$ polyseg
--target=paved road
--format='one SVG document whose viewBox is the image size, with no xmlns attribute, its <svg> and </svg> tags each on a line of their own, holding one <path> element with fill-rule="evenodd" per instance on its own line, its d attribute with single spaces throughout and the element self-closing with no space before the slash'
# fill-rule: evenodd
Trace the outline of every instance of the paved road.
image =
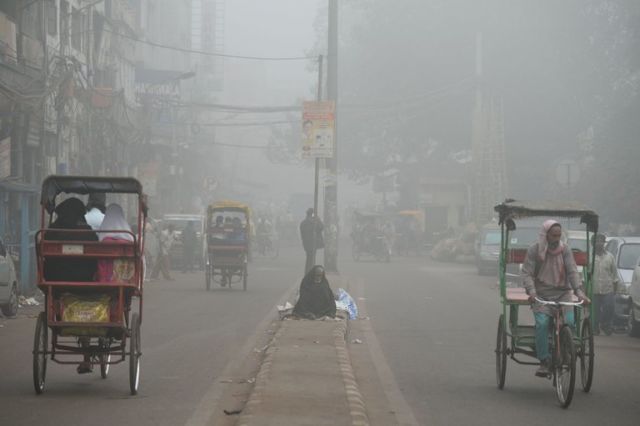
<svg viewBox="0 0 640 426">
<path fill-rule="evenodd" d="M 557 406 L 550 382 L 533 377 L 533 367 L 519 366 L 509 361 L 505 391 L 496 390 L 494 348 L 499 307 L 494 278 L 477 276 L 470 265 L 444 264 L 416 258 L 396 258 L 389 264 L 340 259 L 341 274 L 351 279 L 350 291 L 357 299 L 362 312 L 371 317 L 353 324 L 350 339 L 362 338 L 364 344 L 351 344 L 352 360 L 368 405 L 372 425 L 389 425 L 393 409 L 404 424 L 463 425 L 551 424 L 561 419 L 563 425 L 605 424 L 636 425 L 640 414 L 640 340 L 624 336 L 598 337 L 595 381 L 592 394 L 576 393 L 572 406 L 566 412 Z M 221 408 L 235 409 L 248 394 L 250 385 L 227 385 L 228 380 L 237 382 L 253 376 L 256 366 L 244 360 L 260 358 L 251 352 L 267 339 L 273 307 L 289 291 L 297 285 L 303 260 L 299 253 L 296 258 L 258 259 L 252 264 L 248 291 L 218 289 L 206 294 L 202 274 L 180 275 L 178 282 L 155 282 L 146 286 L 143 328 L 143 370 L 139 396 L 128 396 L 127 366 L 115 366 L 106 382 L 96 375 L 78 376 L 72 367 L 50 365 L 46 392 L 35 397 L 31 382 L 31 350 L 35 308 L 25 309 L 17 320 L 0 320 L 0 372 L 0 400 L 1 424 L 24 425 L 64 425 L 107 424 L 166 425 L 233 424 L 233 417 L 220 417 Z"/>
<path fill-rule="evenodd" d="M 571 407 L 566 411 L 558 407 L 550 381 L 534 377 L 534 367 L 517 365 L 512 361 L 508 361 L 506 385 L 503 391 L 497 390 L 495 383 L 495 361 L 494 352 L 499 305 L 495 278 L 477 276 L 472 265 L 438 263 L 425 259 L 395 257 L 390 264 L 355 262 L 345 258 L 341 264 L 341 273 L 354 278 L 353 292 L 362 298 L 359 303 L 365 308 L 382 353 L 375 355 L 388 363 L 390 375 L 382 380 L 391 398 L 396 398 L 396 407 L 400 407 L 398 397 L 407 402 L 419 425 L 501 425 L 516 424 L 547 425 L 559 421 L 565 426 L 591 424 L 637 425 L 640 419 L 640 340 L 621 335 L 596 337 L 596 365 L 593 389 L 589 395 L 577 390 Z M 402 395 L 394 395 L 394 388 Z"/>
<path fill-rule="evenodd" d="M 142 369 L 139 396 L 130 397 L 128 387 L 128 364 L 114 365 L 107 380 L 101 380 L 97 371 L 90 375 L 78 375 L 73 367 L 48 363 L 46 390 L 42 396 L 34 395 L 31 376 L 31 355 L 35 319 L 31 318 L 40 308 L 22 309 L 19 318 L 10 320 L 0 319 L 0 372 L 0 425 L 118 425 L 171 425 L 197 424 L 212 414 L 214 407 L 211 401 L 222 397 L 221 388 L 228 379 L 239 381 L 250 377 L 223 377 L 223 373 L 238 375 L 242 357 L 252 355 L 253 345 L 262 345 L 259 341 L 248 341 L 260 325 L 265 326 L 265 319 L 273 318 L 269 313 L 286 292 L 297 283 L 304 261 L 303 255 L 293 259 L 257 259 L 251 264 L 248 291 L 220 289 L 206 293 L 204 289 L 204 274 L 175 274 L 176 282 L 157 281 L 145 285 L 144 314 L 142 329 Z"/>
</svg>

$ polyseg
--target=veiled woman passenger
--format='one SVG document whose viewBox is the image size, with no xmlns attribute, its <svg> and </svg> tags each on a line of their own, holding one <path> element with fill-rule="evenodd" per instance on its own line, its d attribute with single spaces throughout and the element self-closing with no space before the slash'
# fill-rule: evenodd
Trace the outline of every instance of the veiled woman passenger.
<svg viewBox="0 0 640 426">
<path fill-rule="evenodd" d="M 126 221 L 122 207 L 116 203 L 112 203 L 106 209 L 104 219 L 99 229 L 98 237 L 101 242 L 121 243 L 126 244 L 134 241 L 131 228 L 128 222 Z M 100 259 L 98 262 L 98 281 L 103 282 L 124 281 L 128 281 L 131 277 L 133 273 L 133 263 L 128 259 Z M 119 268 L 114 268 L 115 264 Z"/>
<path fill-rule="evenodd" d="M 334 295 L 326 278 L 324 269 L 321 265 L 316 265 L 308 272 L 301 282 L 299 294 L 299 298 L 293 310 L 293 315 L 300 318 L 315 319 L 326 316 L 331 317 L 335 317 L 336 311 L 336 307 Z"/>
<path fill-rule="evenodd" d="M 44 235 L 44 239 L 59 241 L 98 241 L 97 235 L 85 221 L 86 207 L 80 199 L 73 197 L 62 201 L 55 209 L 56 219 L 51 225 L 49 229 L 70 230 L 87 230 L 87 232 L 68 232 L 47 230 Z M 94 280 L 97 268 L 97 263 L 95 259 L 86 258 L 54 257 L 45 259 L 44 268 L 44 276 L 47 281 L 55 281 L 86 282 Z"/>
</svg>

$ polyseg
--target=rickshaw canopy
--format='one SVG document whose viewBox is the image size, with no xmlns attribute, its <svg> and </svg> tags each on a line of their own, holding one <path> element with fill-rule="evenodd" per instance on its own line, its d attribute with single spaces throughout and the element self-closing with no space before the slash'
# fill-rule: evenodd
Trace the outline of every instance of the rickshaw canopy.
<svg viewBox="0 0 640 426">
<path fill-rule="evenodd" d="M 141 201 L 143 205 L 143 210 L 146 215 L 146 206 L 143 194 L 142 186 L 137 179 L 130 177 L 104 177 L 82 176 L 52 175 L 45 178 L 42 184 L 41 197 L 41 205 L 46 209 L 49 214 L 53 213 L 55 206 L 55 198 L 61 193 L 85 194 L 102 192 L 103 193 L 124 193 L 137 194 L 141 197 Z"/>
<path fill-rule="evenodd" d="M 214 211 L 221 210 L 229 210 L 244 211 L 248 214 L 250 210 L 249 206 L 243 203 L 231 200 L 222 200 L 211 204 L 208 207 L 208 212 L 210 213 Z"/>
<path fill-rule="evenodd" d="M 565 217 L 572 218 L 580 218 L 580 222 L 587 225 L 587 229 L 592 232 L 597 232 L 598 226 L 598 215 L 592 210 L 578 203 L 571 202 L 537 201 L 533 202 L 529 201 L 505 200 L 504 202 L 495 206 L 494 209 L 499 215 L 499 224 L 505 223 L 509 220 L 540 216 Z"/>
</svg>

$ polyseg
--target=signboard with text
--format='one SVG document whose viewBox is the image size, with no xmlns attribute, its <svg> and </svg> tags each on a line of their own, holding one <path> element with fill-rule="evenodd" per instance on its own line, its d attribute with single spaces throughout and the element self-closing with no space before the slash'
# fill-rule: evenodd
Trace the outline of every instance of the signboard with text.
<svg viewBox="0 0 640 426">
<path fill-rule="evenodd" d="M 302 130 L 302 158 L 332 158 L 334 154 L 335 105 L 334 101 L 312 101 L 303 103 Z"/>
</svg>

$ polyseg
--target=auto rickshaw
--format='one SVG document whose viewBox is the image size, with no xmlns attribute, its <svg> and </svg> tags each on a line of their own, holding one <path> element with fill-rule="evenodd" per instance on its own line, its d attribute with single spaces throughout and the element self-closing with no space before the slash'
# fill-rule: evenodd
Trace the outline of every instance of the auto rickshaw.
<svg viewBox="0 0 640 426">
<path fill-rule="evenodd" d="M 227 287 L 231 288 L 232 284 L 242 282 L 242 289 L 246 291 L 248 276 L 248 262 L 250 258 L 250 252 L 252 233 L 251 211 L 247 205 L 236 201 L 222 200 L 208 206 L 206 227 L 207 251 L 205 270 L 205 282 L 207 291 L 210 290 L 212 282 L 218 283 L 221 287 Z"/>
</svg>

